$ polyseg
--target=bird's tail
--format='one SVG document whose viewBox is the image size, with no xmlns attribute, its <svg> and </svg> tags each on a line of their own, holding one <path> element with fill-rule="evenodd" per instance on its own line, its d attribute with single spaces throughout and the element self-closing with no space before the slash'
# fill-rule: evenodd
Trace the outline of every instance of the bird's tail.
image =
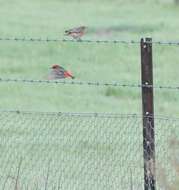
<svg viewBox="0 0 179 190">
<path fill-rule="evenodd" d="M 72 75 L 71 71 L 65 71 L 64 74 L 65 78 L 68 78 L 69 77 L 73 79 L 76 78 Z"/>
</svg>

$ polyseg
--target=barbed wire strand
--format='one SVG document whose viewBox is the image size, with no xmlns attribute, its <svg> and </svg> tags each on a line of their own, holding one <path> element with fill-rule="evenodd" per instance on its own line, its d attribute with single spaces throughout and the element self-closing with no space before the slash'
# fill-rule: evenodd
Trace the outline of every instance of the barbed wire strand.
<svg viewBox="0 0 179 190">
<path fill-rule="evenodd" d="M 91 40 L 85 39 L 81 40 L 67 39 L 51 38 L 24 38 L 26 37 L 22 38 L 13 37 L 11 38 L 1 38 L 0 36 L 0 41 L 16 41 L 33 42 L 69 42 L 86 43 L 116 43 L 133 44 L 137 44 L 141 42 L 138 41 L 130 40 L 126 41 L 128 40 Z"/>
<path fill-rule="evenodd" d="M 0 37 L 0 41 L 13 41 L 30 42 L 66 42 L 89 43 L 112 43 L 117 44 L 115 43 L 128 44 L 140 44 L 140 41 L 134 40 L 94 40 L 86 39 L 80 40 L 68 39 L 50 38 L 39 38 L 25 37 L 21 38 L 17 37 Z M 151 42 L 146 42 L 146 43 L 162 45 L 170 45 L 179 46 L 179 41 L 153 41 Z"/>
<path fill-rule="evenodd" d="M 134 114 L 130 113 L 125 114 L 123 113 L 111 113 L 89 112 L 49 112 L 35 111 L 31 111 L 6 109 L 0 109 L 0 113 L 8 113 L 25 114 L 36 114 L 43 115 L 56 116 L 77 117 L 91 117 L 108 118 L 143 118 L 152 118 L 166 120 L 179 121 L 179 117 L 168 116 L 160 115 L 155 114 L 154 116 L 152 115 L 148 115 L 142 116 L 142 112 L 141 114 L 133 113 Z"/>
<path fill-rule="evenodd" d="M 157 85 L 139 84 L 124 84 L 117 82 L 112 82 L 110 83 L 106 82 L 102 82 L 84 81 L 80 81 L 68 80 L 70 81 L 64 80 L 42 80 L 24 79 L 16 79 L 4 78 L 0 78 L 0 82 L 7 82 L 24 83 L 33 83 L 50 84 L 56 84 L 79 85 L 97 86 L 106 86 L 121 87 L 138 88 L 144 87 L 147 88 L 162 89 L 175 90 L 179 90 L 179 86 L 167 86 Z"/>
</svg>

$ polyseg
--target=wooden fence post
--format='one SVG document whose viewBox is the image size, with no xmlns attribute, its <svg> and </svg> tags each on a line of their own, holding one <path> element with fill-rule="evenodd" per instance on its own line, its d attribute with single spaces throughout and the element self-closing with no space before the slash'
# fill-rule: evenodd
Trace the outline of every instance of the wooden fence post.
<svg viewBox="0 0 179 190">
<path fill-rule="evenodd" d="M 153 94 L 153 75 L 152 54 L 152 39 L 150 38 L 146 38 L 145 40 L 141 38 L 141 70 L 142 90 L 142 98 L 143 118 L 143 146 L 144 166 L 144 189 L 147 190 L 155 190 L 156 188 L 155 167 L 155 141 L 154 120 L 154 115 Z"/>
</svg>

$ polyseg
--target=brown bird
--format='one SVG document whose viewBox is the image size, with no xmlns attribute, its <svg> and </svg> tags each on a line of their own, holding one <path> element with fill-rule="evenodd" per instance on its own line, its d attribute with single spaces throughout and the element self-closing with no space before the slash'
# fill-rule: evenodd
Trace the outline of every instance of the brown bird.
<svg viewBox="0 0 179 190">
<path fill-rule="evenodd" d="M 49 80 L 53 80 L 60 79 L 69 78 L 69 77 L 73 79 L 75 78 L 70 71 L 65 70 L 64 68 L 58 65 L 53 65 L 51 68 L 51 70 L 48 77 Z"/>
<path fill-rule="evenodd" d="M 70 36 L 77 40 L 81 40 L 81 38 L 85 33 L 85 31 L 87 27 L 83 26 L 79 26 L 81 27 L 78 27 L 71 29 L 65 31 L 65 35 Z"/>
</svg>

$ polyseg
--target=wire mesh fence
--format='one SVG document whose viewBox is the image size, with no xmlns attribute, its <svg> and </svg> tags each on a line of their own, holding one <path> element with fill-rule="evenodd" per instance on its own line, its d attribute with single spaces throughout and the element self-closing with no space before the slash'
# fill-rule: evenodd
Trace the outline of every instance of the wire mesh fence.
<svg viewBox="0 0 179 190">
<path fill-rule="evenodd" d="M 0 111 L 0 147 L 1 155 L 0 160 L 1 164 L 0 169 L 0 182 L 2 189 L 11 189 L 16 185 L 20 189 L 114 189 L 121 189 L 138 190 L 143 189 L 143 148 L 142 125 L 142 118 L 137 115 L 102 114 L 60 113 L 47 113 L 29 112 L 7 111 Z M 167 118 L 157 117 L 155 120 L 156 158 L 156 173 L 158 177 L 157 186 L 162 189 L 162 185 L 166 185 L 163 181 L 165 174 L 169 184 L 175 183 L 177 170 L 173 166 L 171 161 L 176 155 L 173 153 L 176 149 L 179 120 Z"/>
<path fill-rule="evenodd" d="M 1 153 L 1 175 L 3 175 L 1 183 L 3 183 L 7 176 L 16 177 L 17 168 L 20 158 L 22 158 L 22 163 L 19 182 L 23 186 L 27 185 L 31 188 L 38 183 L 39 189 L 43 189 L 45 185 L 48 166 L 50 167 L 48 182 L 48 188 L 52 188 L 53 185 L 57 185 L 58 180 L 60 180 L 60 189 L 129 189 L 130 183 L 131 173 L 133 177 L 133 184 L 135 188 L 142 187 L 142 145 L 141 147 L 142 140 L 140 123 L 140 119 L 134 116 L 101 115 L 79 114 L 47 114 L 7 112 L 1 112 L 0 121 L 1 119 Z M 130 133 L 135 135 L 130 139 Z M 8 185 L 5 186 L 8 190 Z"/>
<path fill-rule="evenodd" d="M 179 121 L 178 119 L 164 118 L 155 118 L 155 138 L 156 158 L 156 177 L 158 189 L 177 189 L 178 187 L 178 179 L 179 181 L 178 175 L 179 177 L 178 168 L 179 168 L 178 155 L 179 146 L 176 146 L 179 141 L 179 135 L 178 137 L 179 131 Z"/>
</svg>

